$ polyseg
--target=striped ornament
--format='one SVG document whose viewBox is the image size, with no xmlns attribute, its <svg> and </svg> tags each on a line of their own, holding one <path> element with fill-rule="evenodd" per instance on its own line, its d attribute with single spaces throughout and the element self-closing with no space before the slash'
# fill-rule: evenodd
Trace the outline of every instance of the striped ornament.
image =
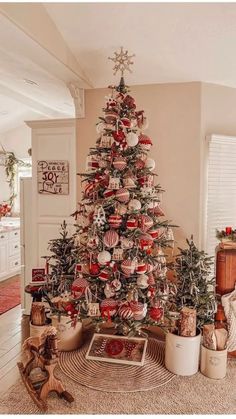
<svg viewBox="0 0 236 419">
<path fill-rule="evenodd" d="M 146 272 L 147 270 L 147 264 L 143 261 L 139 261 L 136 268 L 136 273 L 138 274 L 142 274 Z"/>
<path fill-rule="evenodd" d="M 143 215 L 141 215 L 139 219 L 139 224 L 140 228 L 143 232 L 147 232 L 153 225 L 154 224 L 153 219 L 149 216 L 145 214 Z"/>
<path fill-rule="evenodd" d="M 122 170 L 121 171 L 125 169 L 127 165 L 127 164 L 126 160 L 122 157 L 118 157 L 114 159 L 113 164 L 114 168 L 118 170 Z"/>
<path fill-rule="evenodd" d="M 118 233 L 114 230 L 108 230 L 105 234 L 103 238 L 103 242 L 105 246 L 109 248 L 113 248 L 113 247 L 117 246 L 117 245 L 119 241 L 119 237 Z"/>
<path fill-rule="evenodd" d="M 84 293 L 86 288 L 89 286 L 89 282 L 84 278 L 82 277 L 78 277 L 80 278 L 77 278 L 73 281 L 71 289 L 74 294 L 74 295 L 76 298 L 80 298 Z"/>
<path fill-rule="evenodd" d="M 117 214 L 113 214 L 109 216 L 108 221 L 109 224 L 111 228 L 115 228 L 115 229 L 120 227 L 122 223 L 122 219 L 121 215 Z"/>
<path fill-rule="evenodd" d="M 117 313 L 118 303 L 118 302 L 111 298 L 107 298 L 102 301 L 100 305 L 100 309 L 102 316 L 102 317 L 106 317 L 109 318 Z"/>
<path fill-rule="evenodd" d="M 131 305 L 124 303 L 126 304 L 121 305 L 118 310 L 118 314 L 121 319 L 127 320 L 132 318 L 133 316 L 133 312 L 130 306 Z"/>
<path fill-rule="evenodd" d="M 141 134 L 139 136 L 139 143 L 140 147 L 144 150 L 149 151 L 152 145 L 152 140 L 147 135 Z"/>
<path fill-rule="evenodd" d="M 104 282 L 108 280 L 110 276 L 110 274 L 109 270 L 105 269 L 101 270 L 101 271 L 98 278 L 102 281 L 104 281 Z"/>
<path fill-rule="evenodd" d="M 130 304 L 131 310 L 132 308 L 133 316 L 134 320 L 141 320 L 146 316 L 147 310 L 147 306 L 141 302 L 137 301 L 131 301 Z"/>
<path fill-rule="evenodd" d="M 122 189 L 117 190 L 116 195 L 116 199 L 120 202 L 125 203 L 129 201 L 130 196 L 130 192 L 125 188 L 120 188 Z"/>
<path fill-rule="evenodd" d="M 130 259 L 125 259 L 121 264 L 121 269 L 125 276 L 129 277 L 130 275 L 134 274 L 136 266 L 136 262 L 135 261 Z"/>
</svg>

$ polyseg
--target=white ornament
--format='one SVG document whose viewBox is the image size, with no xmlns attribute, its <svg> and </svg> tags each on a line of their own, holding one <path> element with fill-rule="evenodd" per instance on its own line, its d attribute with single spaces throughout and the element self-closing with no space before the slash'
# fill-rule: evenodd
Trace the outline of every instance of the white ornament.
<svg viewBox="0 0 236 419">
<path fill-rule="evenodd" d="M 109 262 L 111 261 L 111 255 L 108 251 L 104 250 L 99 253 L 97 258 L 99 263 L 102 265 L 104 265 Z"/>
<path fill-rule="evenodd" d="M 127 178 L 123 178 L 123 186 L 128 189 L 131 189 L 136 187 L 136 185 L 134 181 L 131 177 L 125 177 Z"/>
<path fill-rule="evenodd" d="M 115 289 L 112 287 L 110 283 L 106 283 L 104 290 L 104 293 L 107 299 L 108 298 L 113 297 L 115 294 Z"/>
<path fill-rule="evenodd" d="M 99 227 L 103 227 L 106 222 L 106 217 L 104 209 L 102 206 L 100 206 L 95 209 L 95 210 L 93 218 L 93 223 Z"/>
<path fill-rule="evenodd" d="M 99 146 L 101 148 L 109 148 L 107 149 L 111 148 L 111 147 L 114 141 L 113 138 L 114 137 L 103 135 L 101 138 Z"/>
<path fill-rule="evenodd" d="M 136 211 L 140 210 L 142 205 L 141 206 L 141 202 L 137 199 L 131 199 L 128 204 L 128 209 L 131 211 Z"/>
<path fill-rule="evenodd" d="M 108 189 L 117 190 L 120 188 L 120 178 L 112 177 L 110 177 L 109 182 L 109 184 Z"/>
<path fill-rule="evenodd" d="M 88 303 L 88 316 L 93 317 L 99 317 L 101 315 L 99 307 L 99 303 Z"/>
<path fill-rule="evenodd" d="M 96 249 L 99 243 L 99 239 L 98 236 L 94 235 L 92 237 L 91 235 L 88 239 L 87 243 L 87 247 L 94 250 L 95 249 Z"/>
<path fill-rule="evenodd" d="M 148 275 L 144 274 L 141 274 L 137 279 L 137 284 L 138 288 L 142 289 L 146 289 L 149 285 L 148 281 L 149 279 Z"/>
<path fill-rule="evenodd" d="M 145 186 L 141 187 L 140 192 L 142 197 L 152 197 L 156 196 L 156 192 L 154 188 L 144 185 Z"/>
<path fill-rule="evenodd" d="M 98 134 L 102 133 L 105 128 L 105 124 L 102 122 L 101 122 L 96 125 L 96 129 L 97 133 L 100 133 Z"/>
<path fill-rule="evenodd" d="M 111 285 L 114 291 L 118 291 L 120 290 L 122 285 L 120 281 L 118 280 L 120 279 L 114 279 L 111 283 Z"/>
<path fill-rule="evenodd" d="M 139 141 L 138 136 L 136 133 L 132 132 L 131 132 L 129 133 L 128 133 L 126 137 L 126 141 L 129 147 L 133 147 L 137 145 Z"/>
<path fill-rule="evenodd" d="M 121 248 L 114 248 L 113 252 L 112 259 L 117 261 L 122 260 L 123 260 L 123 249 Z"/>
<path fill-rule="evenodd" d="M 155 160 L 151 158 L 147 158 L 145 162 L 145 167 L 152 171 L 153 170 L 155 169 Z"/>
</svg>

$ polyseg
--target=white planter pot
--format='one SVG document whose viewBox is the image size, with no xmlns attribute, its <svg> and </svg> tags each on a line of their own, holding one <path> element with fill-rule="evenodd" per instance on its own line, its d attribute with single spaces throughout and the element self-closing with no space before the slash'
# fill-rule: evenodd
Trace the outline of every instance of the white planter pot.
<svg viewBox="0 0 236 419">
<path fill-rule="evenodd" d="M 227 364 L 227 349 L 219 351 L 210 350 L 202 345 L 201 348 L 201 358 L 200 367 L 201 373 L 209 378 L 216 379 L 221 379 L 225 377 L 226 376 Z"/>
<path fill-rule="evenodd" d="M 197 335 L 193 337 L 187 337 L 179 336 L 175 334 L 169 332 L 166 337 L 165 360 L 165 365 L 168 370 L 173 373 L 178 375 L 185 376 L 189 376 L 194 374 L 198 372 L 199 366 L 200 348 L 201 338 L 201 334 L 199 330 Z"/>
<path fill-rule="evenodd" d="M 82 344 L 82 322 L 77 322 L 74 328 L 69 321 L 69 317 L 65 316 L 61 316 L 60 319 L 60 323 L 57 316 L 56 315 L 51 317 L 52 319 L 52 326 L 54 326 L 57 330 L 58 343 L 58 347 L 59 351 L 71 351 L 79 348 Z"/>
</svg>

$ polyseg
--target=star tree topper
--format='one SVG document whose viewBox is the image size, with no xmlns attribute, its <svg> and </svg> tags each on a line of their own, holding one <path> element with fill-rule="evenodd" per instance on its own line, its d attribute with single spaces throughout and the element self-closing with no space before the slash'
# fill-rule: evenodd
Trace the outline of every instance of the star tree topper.
<svg viewBox="0 0 236 419">
<path fill-rule="evenodd" d="M 110 57 L 107 58 L 111 60 L 115 63 L 115 66 L 113 67 L 114 73 L 115 76 L 118 71 L 122 72 L 121 73 L 122 78 L 123 76 L 125 71 L 130 71 L 128 72 L 132 73 L 130 66 L 134 64 L 132 60 L 131 60 L 135 55 L 136 54 L 128 55 L 128 50 L 124 51 L 123 47 L 121 47 L 120 50 L 120 52 L 114 52 L 115 57 L 114 58 Z"/>
</svg>

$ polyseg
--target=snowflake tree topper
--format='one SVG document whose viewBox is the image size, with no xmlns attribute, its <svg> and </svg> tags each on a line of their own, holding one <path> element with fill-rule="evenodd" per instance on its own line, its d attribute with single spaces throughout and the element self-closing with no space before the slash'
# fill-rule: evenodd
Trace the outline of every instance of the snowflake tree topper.
<svg viewBox="0 0 236 419">
<path fill-rule="evenodd" d="M 115 64 L 113 68 L 115 76 L 118 71 L 122 72 L 121 73 L 122 78 L 123 76 L 125 71 L 130 71 L 128 72 L 132 73 L 130 66 L 134 64 L 132 60 L 132 59 L 135 55 L 136 54 L 128 55 L 128 50 L 124 51 L 123 47 L 121 47 L 120 50 L 120 52 L 114 52 L 115 57 L 108 57 L 108 59 L 112 60 Z"/>
</svg>

